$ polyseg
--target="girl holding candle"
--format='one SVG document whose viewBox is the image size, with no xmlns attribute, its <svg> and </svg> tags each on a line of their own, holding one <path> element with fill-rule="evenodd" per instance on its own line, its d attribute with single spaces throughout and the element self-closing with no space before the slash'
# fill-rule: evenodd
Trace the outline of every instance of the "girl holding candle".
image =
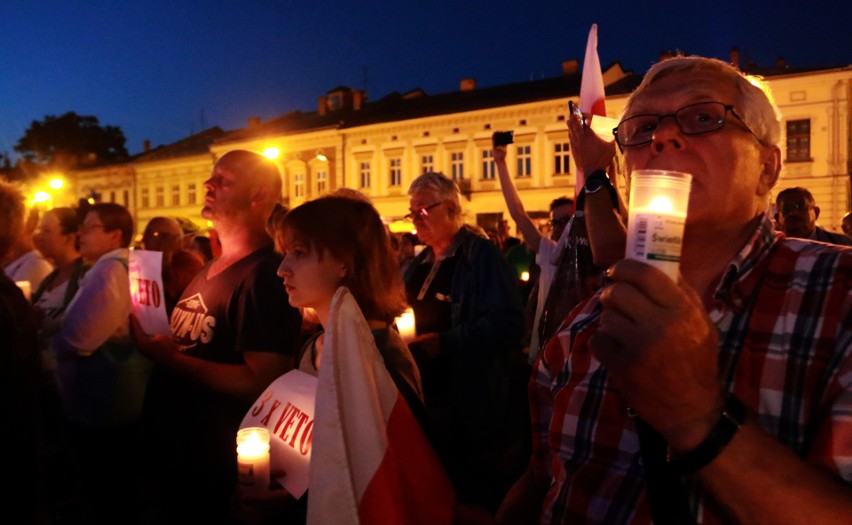
<svg viewBox="0 0 852 525">
<path fill-rule="evenodd" d="M 340 286 L 346 286 L 351 292 L 369 325 L 388 372 L 414 414 L 423 425 L 424 412 L 420 375 L 413 358 L 402 338 L 393 325 L 394 319 L 406 309 L 405 296 L 397 259 L 391 247 L 387 231 L 377 211 L 367 199 L 347 193 L 345 197 L 333 194 L 302 204 L 272 224 L 276 245 L 285 255 L 277 274 L 282 278 L 292 306 L 315 310 L 321 327 L 327 325 L 333 297 Z M 265 494 L 241 493 L 239 500 L 244 511 L 247 506 L 268 518 L 289 508 L 295 521 L 304 509 L 304 498 L 296 505 L 282 488 Z M 322 363 L 324 332 L 320 330 L 304 343 L 299 364 L 299 370 L 316 375 Z"/>
</svg>

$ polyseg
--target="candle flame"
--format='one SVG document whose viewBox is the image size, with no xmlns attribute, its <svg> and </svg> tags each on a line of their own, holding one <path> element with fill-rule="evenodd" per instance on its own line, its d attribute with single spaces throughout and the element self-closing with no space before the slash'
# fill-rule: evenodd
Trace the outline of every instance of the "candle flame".
<svg viewBox="0 0 852 525">
<path fill-rule="evenodd" d="M 658 196 L 653 199 L 649 205 L 649 209 L 653 211 L 671 213 L 674 208 L 672 201 L 668 197 L 662 196 Z"/>
</svg>

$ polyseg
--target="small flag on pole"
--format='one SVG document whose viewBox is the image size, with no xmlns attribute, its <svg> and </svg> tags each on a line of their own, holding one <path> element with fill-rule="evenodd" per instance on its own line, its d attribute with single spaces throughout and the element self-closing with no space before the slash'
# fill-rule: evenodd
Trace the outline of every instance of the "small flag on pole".
<svg viewBox="0 0 852 525">
<path fill-rule="evenodd" d="M 385 367 L 367 323 L 349 290 L 341 286 L 333 299 L 324 341 L 317 391 L 308 501 L 308 525 L 333 524 L 438 524 L 451 524 L 455 500 L 451 484 L 438 457 Z"/>
<path fill-rule="evenodd" d="M 583 114 L 590 115 L 606 116 L 605 97 L 604 85 L 601 67 L 597 49 L 597 25 L 593 24 L 589 32 L 583 66 L 580 93 L 580 108 Z M 574 196 L 578 195 L 584 184 L 584 174 L 578 172 Z"/>
</svg>

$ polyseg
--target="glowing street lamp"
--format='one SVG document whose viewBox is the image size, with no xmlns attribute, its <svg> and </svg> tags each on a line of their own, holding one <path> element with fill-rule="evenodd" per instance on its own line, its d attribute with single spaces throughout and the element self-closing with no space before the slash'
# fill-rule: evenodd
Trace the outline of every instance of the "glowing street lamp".
<svg viewBox="0 0 852 525">
<path fill-rule="evenodd" d="M 271 160 L 275 160 L 279 157 L 281 152 L 280 148 L 274 147 L 268 147 L 263 151 L 262 155 L 266 157 Z"/>
</svg>

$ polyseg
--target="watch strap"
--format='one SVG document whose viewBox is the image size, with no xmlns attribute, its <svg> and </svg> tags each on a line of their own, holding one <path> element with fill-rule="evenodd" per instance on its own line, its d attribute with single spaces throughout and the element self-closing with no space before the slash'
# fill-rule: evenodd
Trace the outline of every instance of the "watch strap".
<svg viewBox="0 0 852 525">
<path fill-rule="evenodd" d="M 712 462 L 730 442 L 745 420 L 746 408 L 742 401 L 732 394 L 727 396 L 719 419 L 705 438 L 697 447 L 690 451 L 670 458 L 668 463 L 681 474 L 688 474 L 693 473 Z"/>
</svg>

